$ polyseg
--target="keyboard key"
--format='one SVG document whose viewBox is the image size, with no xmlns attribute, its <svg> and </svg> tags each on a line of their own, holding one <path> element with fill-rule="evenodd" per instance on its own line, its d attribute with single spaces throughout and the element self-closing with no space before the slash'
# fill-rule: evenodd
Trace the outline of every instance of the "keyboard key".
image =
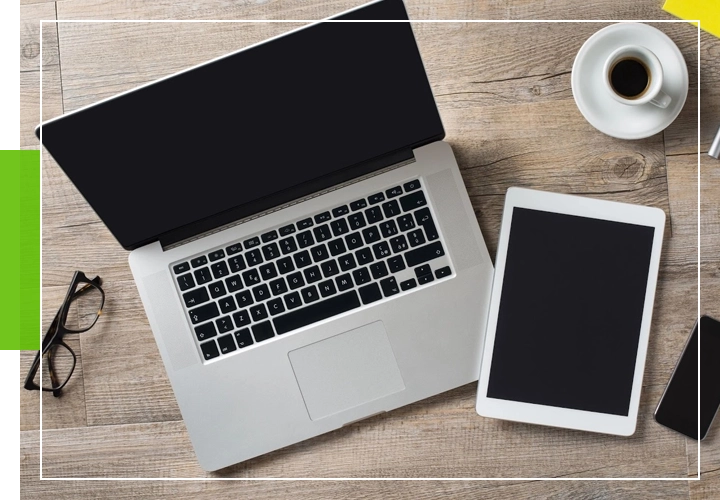
<svg viewBox="0 0 720 500">
<path fill-rule="evenodd" d="M 421 285 L 431 282 L 435 279 L 434 278 L 432 274 L 428 274 L 418 277 L 418 283 Z"/>
<path fill-rule="evenodd" d="M 311 231 L 304 231 L 296 235 L 298 246 L 301 248 L 306 248 L 314 244 L 315 242 L 312 235 Z"/>
<path fill-rule="evenodd" d="M 287 277 L 288 284 L 290 289 L 294 290 L 305 285 L 303 277 L 301 272 L 297 272 L 292 274 Z"/>
<path fill-rule="evenodd" d="M 242 255 L 232 256 L 228 261 L 229 267 L 232 272 L 238 272 L 244 270 L 246 267 L 246 265 Z"/>
<path fill-rule="evenodd" d="M 362 213 L 354 213 L 348 217 L 349 226 L 353 230 L 361 229 L 366 226 L 366 222 L 364 217 Z"/>
<path fill-rule="evenodd" d="M 346 293 L 334 296 L 317 303 L 277 317 L 272 320 L 279 335 L 331 317 L 345 312 L 361 306 L 356 291 L 348 291 Z"/>
<path fill-rule="evenodd" d="M 452 274 L 451 268 L 449 266 L 445 266 L 435 271 L 435 277 L 439 279 L 449 276 Z"/>
<path fill-rule="evenodd" d="M 193 271 L 195 272 L 193 273 L 198 284 L 203 284 L 207 283 L 212 280 L 212 277 L 209 268 L 205 267 Z"/>
<path fill-rule="evenodd" d="M 308 228 L 312 226 L 313 226 L 313 222 L 311 218 L 306 218 L 296 223 L 298 230 L 300 230 Z"/>
<path fill-rule="evenodd" d="M 187 308 L 191 308 L 208 301 L 209 297 L 206 289 L 203 287 L 198 289 L 190 291 L 182 295 L 184 301 Z"/>
<path fill-rule="evenodd" d="M 431 241 L 438 239 L 439 235 L 438 234 L 437 229 L 428 208 L 424 208 L 415 212 L 415 219 L 418 225 L 421 225 L 425 230 L 428 240 Z"/>
<path fill-rule="evenodd" d="M 304 270 L 304 274 L 307 284 L 313 283 L 319 281 L 322 277 L 320 270 L 318 266 L 313 266 Z"/>
<path fill-rule="evenodd" d="M 176 278 L 181 291 L 184 291 L 194 287 L 195 286 L 195 282 L 191 274 L 186 274 Z"/>
<path fill-rule="evenodd" d="M 382 220 L 383 220 L 383 216 L 380 207 L 372 207 L 365 210 L 365 216 L 368 224 L 373 224 Z"/>
<path fill-rule="evenodd" d="M 295 268 L 291 257 L 285 257 L 277 261 L 277 268 L 280 274 L 285 274 L 294 270 Z"/>
<path fill-rule="evenodd" d="M 394 253 L 398 253 L 403 252 L 409 248 L 409 247 L 404 235 L 400 235 L 390 240 L 390 246 Z"/>
<path fill-rule="evenodd" d="M 267 281 L 276 277 L 278 274 L 274 264 L 270 262 L 259 267 L 260 274 L 263 280 Z"/>
<path fill-rule="evenodd" d="M 295 232 L 295 226 L 292 224 L 281 227 L 278 231 L 281 236 L 286 236 L 291 234 Z"/>
<path fill-rule="evenodd" d="M 340 217 L 345 215 L 349 213 L 349 209 L 347 205 L 343 205 L 332 210 L 332 213 L 334 217 Z"/>
<path fill-rule="evenodd" d="M 430 220 L 423 225 L 428 241 L 433 241 L 438 239 L 439 235 L 436 227 L 431 218 Z"/>
<path fill-rule="evenodd" d="M 445 255 L 441 242 L 436 242 L 408 251 L 405 255 L 406 262 L 409 267 L 414 267 L 420 264 L 424 263 L 441 256 Z"/>
<path fill-rule="evenodd" d="M 288 310 L 291 310 L 301 306 L 302 302 L 300 296 L 298 292 L 293 292 L 283 297 Z"/>
<path fill-rule="evenodd" d="M 400 214 L 400 208 L 396 200 L 390 200 L 382 205 L 382 207 L 385 217 L 389 218 L 394 217 Z"/>
<path fill-rule="evenodd" d="M 241 349 L 250 345 L 254 343 L 249 329 L 246 328 L 241 330 L 234 332 L 235 339 L 239 348 Z"/>
<path fill-rule="evenodd" d="M 268 314 L 264 304 L 259 304 L 250 308 L 249 311 L 252 318 L 254 322 L 267 318 Z"/>
<path fill-rule="evenodd" d="M 274 240 L 278 238 L 278 234 L 275 230 L 265 233 L 261 236 L 262 242 L 266 243 Z"/>
<path fill-rule="evenodd" d="M 406 266 L 403 259 L 401 255 L 397 255 L 387 260 L 387 262 L 390 272 L 395 273 L 404 270 Z"/>
<path fill-rule="evenodd" d="M 400 198 L 400 203 L 404 211 L 408 211 L 417 208 L 425 206 L 427 202 L 423 191 L 416 191 L 412 193 L 407 195 Z"/>
<path fill-rule="evenodd" d="M 380 283 L 383 293 L 385 297 L 389 297 L 398 293 L 400 290 L 396 281 L 395 277 L 388 277 L 390 278 L 383 279 Z"/>
<path fill-rule="evenodd" d="M 329 226 L 325 223 L 324 225 L 316 227 L 313 230 L 315 237 L 318 242 L 329 240 L 332 236 Z"/>
<path fill-rule="evenodd" d="M 219 311 L 215 302 L 210 302 L 209 304 L 191 309 L 188 313 L 193 325 L 197 325 L 199 323 L 203 323 L 210 319 L 220 317 L 220 311 Z"/>
<path fill-rule="evenodd" d="M 329 211 L 327 211 L 317 215 L 314 217 L 315 223 L 320 224 L 328 221 L 331 219 L 331 215 Z"/>
<path fill-rule="evenodd" d="M 368 202 L 372 205 L 379 203 L 385 200 L 385 197 L 383 193 L 378 193 L 368 197 Z"/>
<path fill-rule="evenodd" d="M 388 275 L 388 270 L 386 265 L 384 261 L 379 261 L 369 266 L 372 275 L 375 280 L 379 279 L 384 277 Z"/>
<path fill-rule="evenodd" d="M 370 263 L 374 260 L 371 249 L 366 247 L 359 250 L 355 253 L 357 261 L 360 266 L 366 265 Z"/>
<path fill-rule="evenodd" d="M 379 226 L 382 234 L 384 238 L 388 238 L 392 236 L 397 234 L 398 232 L 397 226 L 393 220 L 387 220 L 389 221 L 382 222 Z"/>
<path fill-rule="evenodd" d="M 328 255 L 327 247 L 323 244 L 311 248 L 310 252 L 314 262 L 320 262 L 324 260 L 329 258 L 329 253 Z"/>
<path fill-rule="evenodd" d="M 280 240 L 280 247 L 283 254 L 284 255 L 288 254 L 297 250 L 297 246 L 293 237 L 288 237 Z"/>
<path fill-rule="evenodd" d="M 271 315 L 274 316 L 283 312 L 285 312 L 285 308 L 283 302 L 281 298 L 277 298 L 271 300 L 267 303 L 268 309 Z"/>
<path fill-rule="evenodd" d="M 428 274 L 431 274 L 432 272 L 431 268 L 429 264 L 426 264 L 415 268 L 415 275 L 418 277 Z"/>
<path fill-rule="evenodd" d="M 212 272 L 215 279 L 222 278 L 229 275 L 228 265 L 223 261 L 216 263 L 211 265 Z"/>
<path fill-rule="evenodd" d="M 257 269 L 252 269 L 242 273 L 243 280 L 246 287 L 251 287 L 260 283 L 260 277 Z"/>
<path fill-rule="evenodd" d="M 405 192 L 408 192 L 413 191 L 420 188 L 420 181 L 418 180 L 414 180 L 408 182 L 403 185 Z"/>
<path fill-rule="evenodd" d="M 322 297 L 326 297 L 334 294 L 338 292 L 337 291 L 334 284 L 332 280 L 328 280 L 318 284 L 319 291 Z"/>
<path fill-rule="evenodd" d="M 252 326 L 252 332 L 255 338 L 256 342 L 261 342 L 270 338 L 274 337 L 274 333 L 273 328 L 269 320 L 265 322 Z"/>
<path fill-rule="evenodd" d="M 190 266 L 188 262 L 184 262 L 173 266 L 173 270 L 175 274 L 180 274 L 186 272 L 190 270 Z"/>
<path fill-rule="evenodd" d="M 367 203 L 365 199 L 361 199 L 354 202 L 350 203 L 350 206 L 351 210 L 356 211 L 361 209 L 367 207 Z"/>
<path fill-rule="evenodd" d="M 323 262 L 320 266 L 321 270 L 322 270 L 323 276 L 327 278 L 335 275 L 339 273 L 339 269 L 337 263 L 333 260 Z"/>
<path fill-rule="evenodd" d="M 245 249 L 250 249 L 256 247 L 260 245 L 260 240 L 258 237 L 254 237 L 244 241 L 243 245 L 244 245 Z"/>
<path fill-rule="evenodd" d="M 352 269 L 356 267 L 356 263 L 354 258 L 352 254 L 347 254 L 338 258 L 339 266 L 342 271 L 346 271 Z"/>
<path fill-rule="evenodd" d="M 336 256 L 347 251 L 344 243 L 342 239 L 336 239 L 328 242 L 328 248 L 331 256 Z"/>
<path fill-rule="evenodd" d="M 364 304 L 368 304 L 376 301 L 381 299 L 382 297 L 379 286 L 375 282 L 370 284 L 362 287 L 358 290 L 363 303 Z"/>
<path fill-rule="evenodd" d="M 362 233 L 366 244 L 370 244 L 380 240 L 380 233 L 377 226 L 372 226 L 362 230 Z"/>
<path fill-rule="evenodd" d="M 287 286 L 283 277 L 278 279 L 274 280 L 269 283 L 270 290 L 272 291 L 273 296 L 280 295 L 287 292 L 288 290 Z"/>
<path fill-rule="evenodd" d="M 219 300 L 220 309 L 222 313 L 227 314 L 237 309 L 235 302 L 232 296 L 228 296 Z"/>
<path fill-rule="evenodd" d="M 362 285 L 371 281 L 371 277 L 370 273 L 366 267 L 363 267 L 352 272 L 353 277 L 357 286 Z"/>
<path fill-rule="evenodd" d="M 218 338 L 217 340 L 220 350 L 221 354 L 226 354 L 236 350 L 237 348 L 234 340 L 232 335 L 225 335 Z"/>
<path fill-rule="evenodd" d="M 280 256 L 280 252 L 276 243 L 272 243 L 263 247 L 262 248 L 263 255 L 266 261 L 272 260 Z"/>
<path fill-rule="evenodd" d="M 233 293 L 243 288 L 243 284 L 241 279 L 239 275 L 234 275 L 225 279 L 225 281 L 228 292 Z"/>
<path fill-rule="evenodd" d="M 416 287 L 417 285 L 415 279 L 410 279 L 405 281 L 401 282 L 400 287 L 401 285 L 401 290 L 405 291 Z"/>
<path fill-rule="evenodd" d="M 353 283 L 350 274 L 344 274 L 335 278 L 336 283 L 339 291 L 344 291 L 353 287 Z"/>
<path fill-rule="evenodd" d="M 253 295 L 256 302 L 260 302 L 269 298 L 270 294 L 269 290 L 266 284 L 262 284 L 252 289 Z"/>
<path fill-rule="evenodd" d="M 210 295 L 214 298 L 221 297 L 227 293 L 223 282 L 221 280 L 210 285 L 209 286 Z"/>
<path fill-rule="evenodd" d="M 193 268 L 196 268 L 207 264 L 208 262 L 207 257 L 203 256 L 201 256 L 191 260 L 191 264 Z"/>
<path fill-rule="evenodd" d="M 377 259 L 382 259 L 390 256 L 390 249 L 387 242 L 383 241 L 372 246 L 374 254 Z"/>
<path fill-rule="evenodd" d="M 255 266 L 261 264 L 263 260 L 260 249 L 257 248 L 246 252 L 245 256 L 248 266 Z"/>
<path fill-rule="evenodd" d="M 214 323 L 211 322 L 195 327 L 195 333 L 198 340 L 201 341 L 211 338 L 217 335 L 216 329 L 215 328 Z"/>
<path fill-rule="evenodd" d="M 389 198 L 395 197 L 400 195 L 404 192 L 400 186 L 397 186 L 386 190 L 386 196 Z"/>
<path fill-rule="evenodd" d="M 306 305 L 307 304 L 317 301 L 319 298 L 318 291 L 314 285 L 305 288 L 300 291 L 300 293 Z"/>
<path fill-rule="evenodd" d="M 242 310 L 233 314 L 232 316 L 236 326 L 241 327 L 247 325 L 251 323 L 251 318 L 247 310 Z"/>
<path fill-rule="evenodd" d="M 239 242 L 229 246 L 225 249 L 228 256 L 230 256 L 238 253 L 242 251 L 242 246 Z"/>
<path fill-rule="evenodd" d="M 363 241 L 360 232 L 356 232 L 345 236 L 345 240 L 347 244 L 349 250 L 352 250 L 358 248 L 363 245 Z"/>
<path fill-rule="evenodd" d="M 296 253 L 293 257 L 297 268 L 301 268 L 312 264 L 312 260 L 308 251 L 301 251 L 303 252 Z"/>
<path fill-rule="evenodd" d="M 347 223 L 345 219 L 338 219 L 331 222 L 330 225 L 334 236 L 340 236 L 349 232 L 349 228 Z"/>
<path fill-rule="evenodd" d="M 424 235 L 421 229 L 416 229 L 418 230 L 414 230 L 407 234 L 408 240 L 411 247 L 415 247 L 422 244 L 426 242 Z"/>
<path fill-rule="evenodd" d="M 233 324 L 231 318 L 228 316 L 224 316 L 224 317 L 217 319 L 215 323 L 216 323 L 217 327 L 219 333 L 222 333 L 230 331 L 233 329 Z"/>
<path fill-rule="evenodd" d="M 219 356 L 219 351 L 216 344 L 214 340 L 201 344 L 201 349 L 203 353 L 205 360 L 209 360 Z"/>
<path fill-rule="evenodd" d="M 249 290 L 245 290 L 235 295 L 235 299 L 240 307 L 246 307 L 254 303 L 252 296 L 252 294 Z"/>
<path fill-rule="evenodd" d="M 400 230 L 404 232 L 409 230 L 415 227 L 415 223 L 411 215 L 403 215 L 397 219 L 398 225 Z"/>
<path fill-rule="evenodd" d="M 225 252 L 221 249 L 215 251 L 210 253 L 209 256 L 210 261 L 216 261 L 225 257 Z"/>
</svg>

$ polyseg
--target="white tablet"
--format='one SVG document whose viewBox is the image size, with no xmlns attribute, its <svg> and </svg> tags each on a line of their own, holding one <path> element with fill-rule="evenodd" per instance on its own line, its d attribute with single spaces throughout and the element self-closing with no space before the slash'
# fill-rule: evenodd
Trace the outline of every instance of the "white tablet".
<svg viewBox="0 0 720 500">
<path fill-rule="evenodd" d="M 507 193 L 502 221 L 479 384 L 476 409 L 481 416 L 626 436 L 635 432 L 666 215 L 661 209 L 511 187 Z"/>
</svg>

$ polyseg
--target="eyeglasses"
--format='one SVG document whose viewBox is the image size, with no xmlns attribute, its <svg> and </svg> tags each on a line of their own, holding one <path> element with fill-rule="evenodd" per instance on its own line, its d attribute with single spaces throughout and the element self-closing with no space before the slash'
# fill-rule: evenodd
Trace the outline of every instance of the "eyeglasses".
<svg viewBox="0 0 720 500">
<path fill-rule="evenodd" d="M 65 334 L 79 334 L 87 331 L 94 326 L 101 314 L 105 298 L 104 292 L 100 286 L 102 280 L 97 276 L 90 281 L 83 272 L 76 271 L 73 277 L 64 300 L 42 341 L 41 350 L 37 353 L 24 384 L 24 388 L 28 390 L 40 390 L 52 392 L 55 397 L 59 397 L 63 388 L 69 380 L 74 370 L 76 363 L 76 356 L 74 352 L 63 340 Z M 42 365 L 42 373 L 39 373 L 41 354 L 43 358 Z"/>
</svg>

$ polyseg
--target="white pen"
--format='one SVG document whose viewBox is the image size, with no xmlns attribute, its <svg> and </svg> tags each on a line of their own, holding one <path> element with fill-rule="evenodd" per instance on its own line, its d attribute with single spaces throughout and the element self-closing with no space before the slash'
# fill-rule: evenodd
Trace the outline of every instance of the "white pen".
<svg viewBox="0 0 720 500">
<path fill-rule="evenodd" d="M 720 158 L 720 128 L 719 128 L 711 145 L 707 154 L 715 158 Z"/>
</svg>

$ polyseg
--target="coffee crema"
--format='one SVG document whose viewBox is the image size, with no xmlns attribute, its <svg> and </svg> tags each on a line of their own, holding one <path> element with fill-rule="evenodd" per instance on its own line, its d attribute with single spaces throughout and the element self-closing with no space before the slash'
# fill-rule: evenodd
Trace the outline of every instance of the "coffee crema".
<svg viewBox="0 0 720 500">
<path fill-rule="evenodd" d="M 618 60 L 610 67 L 609 78 L 612 89 L 620 96 L 627 99 L 636 99 L 642 96 L 650 86 L 651 79 L 651 75 L 649 70 L 645 64 L 637 58 L 629 57 Z"/>
</svg>

